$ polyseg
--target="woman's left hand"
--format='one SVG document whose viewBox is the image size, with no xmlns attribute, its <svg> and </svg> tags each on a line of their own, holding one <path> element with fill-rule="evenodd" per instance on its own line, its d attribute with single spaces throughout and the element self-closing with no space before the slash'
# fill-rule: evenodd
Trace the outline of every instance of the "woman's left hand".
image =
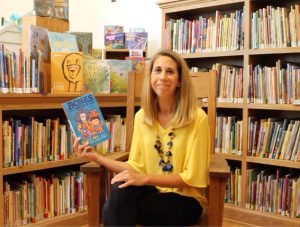
<svg viewBox="0 0 300 227">
<path fill-rule="evenodd" d="M 124 182 L 125 180 L 125 183 L 119 186 L 119 188 L 123 188 L 128 186 L 131 185 L 138 186 L 142 186 L 146 184 L 146 175 L 137 173 L 129 170 L 126 170 L 118 174 L 112 179 L 111 184 L 113 184 L 119 182 Z"/>
</svg>

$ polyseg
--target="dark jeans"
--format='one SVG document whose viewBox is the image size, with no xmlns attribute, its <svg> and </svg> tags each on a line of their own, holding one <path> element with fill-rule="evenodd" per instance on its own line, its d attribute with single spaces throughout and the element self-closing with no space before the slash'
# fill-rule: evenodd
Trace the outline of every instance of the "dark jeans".
<svg viewBox="0 0 300 227">
<path fill-rule="evenodd" d="M 180 195 L 176 193 L 159 193 L 155 186 L 131 186 L 121 189 L 117 187 L 125 182 L 120 183 L 116 183 L 112 185 L 110 197 L 106 202 L 103 209 L 103 214 L 104 226 L 136 226 L 136 224 L 144 226 L 188 226 L 194 224 L 199 218 L 203 209 L 199 203 L 195 198 Z"/>
</svg>

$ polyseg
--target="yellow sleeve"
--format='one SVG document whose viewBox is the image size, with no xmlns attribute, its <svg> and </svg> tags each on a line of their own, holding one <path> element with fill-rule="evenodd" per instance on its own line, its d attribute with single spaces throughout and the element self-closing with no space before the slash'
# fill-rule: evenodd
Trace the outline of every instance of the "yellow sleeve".
<svg viewBox="0 0 300 227">
<path fill-rule="evenodd" d="M 145 174 L 145 165 L 144 156 L 141 151 L 139 143 L 140 138 L 139 125 L 142 124 L 139 115 L 140 115 L 140 111 L 136 114 L 135 118 L 133 135 L 132 140 L 131 147 L 129 155 L 129 158 L 127 162 L 129 164 L 137 171 L 141 174 Z"/>
<path fill-rule="evenodd" d="M 197 123 L 197 127 L 195 136 L 190 155 L 186 167 L 180 175 L 185 183 L 191 186 L 196 187 L 206 187 L 209 183 L 209 165 L 210 151 L 209 146 L 210 148 L 209 139 L 210 135 L 209 134 L 209 129 L 208 118 L 206 114 L 201 116 Z"/>
</svg>

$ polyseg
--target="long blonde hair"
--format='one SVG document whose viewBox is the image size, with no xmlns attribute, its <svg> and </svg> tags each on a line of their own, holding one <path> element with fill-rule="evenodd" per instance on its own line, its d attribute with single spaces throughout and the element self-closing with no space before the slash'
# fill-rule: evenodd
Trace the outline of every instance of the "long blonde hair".
<svg viewBox="0 0 300 227">
<path fill-rule="evenodd" d="M 152 127 L 157 119 L 158 111 L 158 107 L 157 96 L 152 88 L 151 83 L 151 72 L 152 72 L 154 63 L 158 57 L 163 56 L 167 56 L 173 59 L 176 63 L 179 76 L 180 86 L 176 88 L 175 92 L 175 96 L 173 110 L 173 118 L 168 124 L 174 128 L 179 128 L 188 125 L 195 117 L 197 107 L 197 103 L 194 86 L 192 82 L 190 74 L 189 69 L 184 59 L 179 55 L 171 50 L 167 49 L 163 49 L 156 54 L 151 60 L 147 68 L 145 75 L 142 93 L 141 100 L 141 105 L 144 111 L 144 117 L 143 122 Z"/>
</svg>

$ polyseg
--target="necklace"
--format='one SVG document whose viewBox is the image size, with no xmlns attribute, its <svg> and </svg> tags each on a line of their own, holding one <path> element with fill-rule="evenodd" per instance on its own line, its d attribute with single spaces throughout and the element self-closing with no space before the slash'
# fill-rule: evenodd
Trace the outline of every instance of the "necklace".
<svg viewBox="0 0 300 227">
<path fill-rule="evenodd" d="M 165 163 L 164 159 L 164 153 L 162 149 L 161 150 L 162 145 L 160 141 L 160 138 L 158 134 L 158 128 L 157 130 L 157 139 L 154 146 L 157 151 L 158 151 L 158 155 L 160 156 L 159 166 L 163 166 L 162 169 L 162 171 L 166 171 L 171 172 L 173 169 L 173 167 L 171 163 L 170 158 L 172 155 L 171 151 L 173 144 L 172 140 L 174 139 L 175 135 L 173 131 L 174 129 L 168 134 L 170 138 L 170 140 L 167 144 L 168 147 L 169 145 L 169 149 L 168 151 L 165 155 L 168 159 Z"/>
</svg>

